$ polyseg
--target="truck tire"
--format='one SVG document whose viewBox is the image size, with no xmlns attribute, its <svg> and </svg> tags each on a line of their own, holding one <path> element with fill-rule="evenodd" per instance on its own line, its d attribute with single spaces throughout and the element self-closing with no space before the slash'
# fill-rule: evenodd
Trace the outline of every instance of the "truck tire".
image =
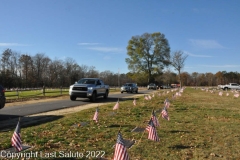
<svg viewBox="0 0 240 160">
<path fill-rule="evenodd" d="M 96 94 L 96 92 L 93 92 L 92 97 L 89 99 L 93 102 L 95 102 L 97 97 Z"/>
<path fill-rule="evenodd" d="M 5 100 L 4 99 L 0 99 L 0 109 L 4 108 L 5 104 Z"/>
<path fill-rule="evenodd" d="M 76 97 L 74 96 L 70 96 L 70 99 L 73 101 L 77 100 L 76 99 Z"/>
<path fill-rule="evenodd" d="M 226 88 L 225 86 L 224 90 L 228 90 L 227 86 Z"/>
<path fill-rule="evenodd" d="M 137 88 L 136 93 L 138 93 L 138 89 Z"/>
<path fill-rule="evenodd" d="M 108 97 L 109 91 L 107 89 L 104 96 L 104 99 L 107 99 Z"/>
</svg>

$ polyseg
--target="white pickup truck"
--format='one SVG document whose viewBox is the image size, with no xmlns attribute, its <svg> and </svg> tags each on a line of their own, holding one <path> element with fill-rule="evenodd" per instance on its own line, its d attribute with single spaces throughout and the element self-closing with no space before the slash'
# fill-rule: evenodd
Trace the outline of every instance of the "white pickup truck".
<svg viewBox="0 0 240 160">
<path fill-rule="evenodd" d="M 77 97 L 82 98 L 88 98 L 93 102 L 95 102 L 97 97 L 102 96 L 106 99 L 108 98 L 109 90 L 109 86 L 104 84 L 103 81 L 97 78 L 83 78 L 74 84 L 70 86 L 69 91 L 70 99 L 73 101 L 75 101 Z"/>
<path fill-rule="evenodd" d="M 230 84 L 222 85 L 218 85 L 218 88 L 225 90 L 232 89 L 240 90 L 240 85 L 236 83 L 228 83 Z"/>
</svg>

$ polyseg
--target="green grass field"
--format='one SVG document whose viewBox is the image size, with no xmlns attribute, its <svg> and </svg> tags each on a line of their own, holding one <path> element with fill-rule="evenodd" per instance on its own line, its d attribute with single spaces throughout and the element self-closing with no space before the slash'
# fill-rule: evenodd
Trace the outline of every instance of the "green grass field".
<svg viewBox="0 0 240 160">
<path fill-rule="evenodd" d="M 99 123 L 95 123 L 92 119 L 96 108 L 86 110 L 76 113 L 67 115 L 59 119 L 47 123 L 36 124 L 33 126 L 24 126 L 21 130 L 21 134 L 23 143 L 32 146 L 32 148 L 22 152 L 29 152 L 31 151 L 41 153 L 41 158 L 39 153 L 38 159 L 43 158 L 50 159 L 48 156 L 58 157 L 63 156 L 62 153 L 84 153 L 84 156 L 88 155 L 94 157 L 98 153 L 108 159 L 113 158 L 114 150 L 113 146 L 115 145 L 118 131 L 120 130 L 124 139 L 133 140 L 137 141 L 131 148 L 127 150 L 131 159 L 157 160 L 162 159 L 168 160 L 191 159 L 240 159 L 240 107 L 239 109 L 240 98 L 233 97 L 233 93 L 229 91 L 229 97 L 224 90 L 224 96 L 219 96 L 217 90 L 213 93 L 207 92 L 200 89 L 186 88 L 181 96 L 177 97 L 176 99 L 172 99 L 173 92 L 159 96 L 157 94 L 149 101 L 143 99 L 143 96 L 137 98 L 137 106 L 133 105 L 132 100 L 120 101 L 120 106 L 117 111 L 113 111 L 114 103 L 109 104 L 99 107 Z M 131 132 L 135 127 L 146 128 L 148 122 L 150 118 L 152 110 L 161 110 L 164 105 L 164 101 L 167 97 L 170 101 L 171 105 L 168 111 L 170 118 L 169 122 L 162 118 L 159 113 L 156 113 L 161 126 L 157 128 L 157 133 L 161 142 L 152 141 L 147 139 L 149 133 L 145 132 Z M 6 149 L 11 147 L 11 139 L 14 129 L 6 132 L 0 132 L 0 150 Z M 76 126 L 81 122 L 87 122 L 86 126 Z"/>
</svg>

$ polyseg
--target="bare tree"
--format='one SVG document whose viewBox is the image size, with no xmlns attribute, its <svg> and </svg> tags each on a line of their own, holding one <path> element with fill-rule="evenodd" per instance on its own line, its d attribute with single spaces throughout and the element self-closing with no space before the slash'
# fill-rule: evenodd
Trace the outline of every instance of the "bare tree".
<svg viewBox="0 0 240 160">
<path fill-rule="evenodd" d="M 39 86 L 43 81 L 44 78 L 45 80 L 47 70 L 48 70 L 50 60 L 51 62 L 50 58 L 46 57 L 43 53 L 39 53 L 35 55 L 32 59 L 33 59 L 34 73 L 35 76 L 34 77 L 36 78 L 37 86 Z"/>
<path fill-rule="evenodd" d="M 19 60 L 19 62 L 21 66 L 23 75 L 25 76 L 25 87 L 26 87 L 30 86 L 28 84 L 29 75 L 29 72 L 33 65 L 32 64 L 32 57 L 30 55 L 24 54 L 22 55 L 21 56 Z"/>
<path fill-rule="evenodd" d="M 175 51 L 172 56 L 171 63 L 171 64 L 174 68 L 174 69 L 178 71 L 180 84 L 180 87 L 182 87 L 182 85 L 181 72 L 184 66 L 184 63 L 187 57 L 187 55 L 183 55 L 185 54 L 181 51 Z"/>
</svg>

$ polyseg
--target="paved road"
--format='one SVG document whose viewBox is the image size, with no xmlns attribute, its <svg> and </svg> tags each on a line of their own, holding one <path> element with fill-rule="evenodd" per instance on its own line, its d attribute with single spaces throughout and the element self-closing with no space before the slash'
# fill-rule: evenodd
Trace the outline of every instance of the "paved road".
<svg viewBox="0 0 240 160">
<path fill-rule="evenodd" d="M 58 100 L 50 101 L 46 102 L 42 102 L 31 104 L 19 105 L 8 107 L 6 107 L 0 110 L 0 121 L 1 121 L 14 118 L 21 116 L 25 116 L 50 111 L 73 107 L 91 103 L 88 99 L 77 98 L 77 100 L 75 101 L 71 101 L 70 99 Z M 108 98 L 109 99 L 104 99 L 101 97 L 99 97 L 95 103 L 102 103 L 107 102 L 105 103 L 111 102 L 115 102 L 119 99 L 121 101 L 128 99 L 133 99 L 128 97 L 131 96 L 142 95 L 152 92 L 152 90 L 141 90 L 138 94 L 122 93 L 124 94 L 118 93 L 120 94 L 110 94 Z"/>
</svg>

